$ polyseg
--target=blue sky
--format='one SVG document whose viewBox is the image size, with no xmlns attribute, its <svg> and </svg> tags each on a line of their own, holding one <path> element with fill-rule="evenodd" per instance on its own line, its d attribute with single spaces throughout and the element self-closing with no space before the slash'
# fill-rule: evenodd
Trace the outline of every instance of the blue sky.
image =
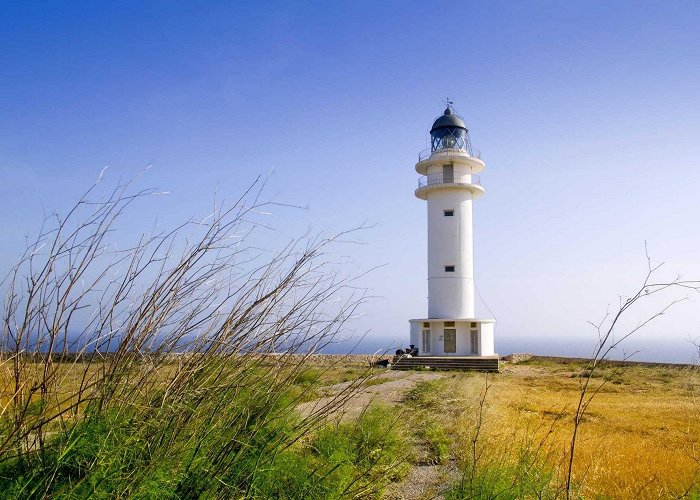
<svg viewBox="0 0 700 500">
<path fill-rule="evenodd" d="M 166 223 L 206 213 L 214 196 L 233 198 L 258 175 L 272 173 L 266 192 L 272 200 L 309 207 L 308 211 L 273 214 L 271 222 L 281 228 L 269 245 L 311 225 L 317 230 L 343 230 L 366 221 L 374 226 L 350 252 L 354 264 L 365 267 L 387 264 L 365 278 L 374 298 L 356 324 L 359 331 L 371 330 L 362 348 L 373 349 L 408 341 L 408 318 L 424 316 L 427 310 L 425 205 L 414 197 L 416 154 L 427 145 L 427 131 L 448 95 L 470 126 L 472 142 L 488 164 L 481 177 L 487 194 L 474 204 L 477 288 L 498 320 L 496 347 L 502 355 L 515 350 L 587 355 L 596 337 L 587 322 L 597 320 L 645 276 L 644 241 L 655 261 L 665 261 L 664 276 L 700 277 L 698 218 L 700 185 L 700 4 L 693 2 L 168 2 L 3 2 L 0 6 L 0 201 L 0 267 L 8 270 L 46 211 L 65 209 L 108 165 L 111 178 L 126 178 L 153 163 L 143 183 L 171 192 L 152 205 Z M 689 361 L 693 352 L 687 339 L 700 337 L 700 302 L 692 296 L 626 344 L 624 352 L 640 351 L 636 359 Z M 630 319 L 630 324 L 661 306 L 651 302 Z M 134 225 L 151 215 L 132 214 Z M 478 312 L 489 315 L 483 303 Z"/>
</svg>

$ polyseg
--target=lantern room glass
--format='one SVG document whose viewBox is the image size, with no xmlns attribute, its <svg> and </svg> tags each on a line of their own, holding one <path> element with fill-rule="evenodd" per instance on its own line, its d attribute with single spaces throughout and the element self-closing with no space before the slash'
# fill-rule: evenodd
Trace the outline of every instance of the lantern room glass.
<svg viewBox="0 0 700 500">
<path fill-rule="evenodd" d="M 467 133 L 465 129 L 458 127 L 444 127 L 434 130 L 431 134 L 431 151 L 433 152 L 442 149 L 458 149 L 469 150 L 467 138 Z"/>
</svg>

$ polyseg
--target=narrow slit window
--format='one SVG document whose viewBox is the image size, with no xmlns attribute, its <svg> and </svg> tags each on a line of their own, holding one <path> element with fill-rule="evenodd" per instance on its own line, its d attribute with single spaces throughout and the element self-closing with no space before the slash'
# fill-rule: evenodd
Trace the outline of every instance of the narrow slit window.
<svg viewBox="0 0 700 500">
<path fill-rule="evenodd" d="M 453 265 L 447 265 L 449 266 L 445 266 L 445 272 L 455 272 L 455 266 Z"/>
<path fill-rule="evenodd" d="M 455 216 L 454 215 L 454 210 L 444 210 L 444 216 L 449 217 Z"/>
</svg>

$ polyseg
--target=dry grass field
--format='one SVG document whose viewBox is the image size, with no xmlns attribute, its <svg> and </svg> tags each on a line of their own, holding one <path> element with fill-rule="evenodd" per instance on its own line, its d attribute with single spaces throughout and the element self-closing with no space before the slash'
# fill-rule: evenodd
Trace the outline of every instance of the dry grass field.
<svg viewBox="0 0 700 500">
<path fill-rule="evenodd" d="M 692 368 L 650 367 L 638 365 L 623 367 L 604 367 L 594 379 L 596 386 L 602 385 L 580 427 L 573 478 L 579 495 L 585 498 L 675 498 L 697 495 L 700 478 L 700 370 Z M 475 456 L 480 469 L 519 463 L 552 470 L 551 484 L 556 492 L 564 483 L 575 408 L 578 399 L 581 365 L 576 363 L 558 363 L 540 360 L 517 365 L 506 364 L 500 374 L 486 376 L 482 374 L 450 373 L 422 389 L 436 393 L 427 407 L 442 424 L 451 440 L 451 452 L 463 466 L 472 462 Z M 481 424 L 475 449 L 474 443 L 482 399 Z M 489 388 L 483 396 L 487 379 Z"/>
<path fill-rule="evenodd" d="M 582 485 L 584 496 L 601 494 L 615 498 L 649 496 L 682 496 L 700 477 L 700 371 L 694 370 L 638 366 L 605 369 L 597 382 L 607 381 L 595 398 L 581 429 L 574 473 L 575 482 Z M 510 367 L 503 376 L 496 378 L 489 394 L 487 434 L 496 440 L 510 440 L 513 433 L 520 442 L 533 438 L 537 442 L 552 430 L 545 445 L 557 467 L 561 468 L 559 457 L 565 455 L 571 435 L 571 416 L 579 391 L 579 369 L 570 365 L 526 366 Z"/>
</svg>

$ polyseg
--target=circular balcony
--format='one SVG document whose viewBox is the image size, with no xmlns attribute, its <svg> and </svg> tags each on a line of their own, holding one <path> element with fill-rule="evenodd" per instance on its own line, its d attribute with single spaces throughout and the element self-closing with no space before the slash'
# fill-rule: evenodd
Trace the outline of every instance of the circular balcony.
<svg viewBox="0 0 700 500">
<path fill-rule="evenodd" d="M 430 152 L 427 150 L 421 155 L 425 155 L 425 158 L 418 162 L 415 166 L 415 170 L 422 175 L 427 175 L 431 166 L 450 164 L 460 164 L 467 167 L 469 171 L 476 174 L 484 170 L 485 166 L 484 162 L 478 157 L 478 153 L 464 149 L 458 149 L 452 148 L 450 149 L 442 149 Z"/>
<path fill-rule="evenodd" d="M 474 197 L 480 196 L 484 193 L 484 189 L 481 185 L 481 181 L 479 176 L 475 174 L 458 177 L 451 175 L 446 175 L 443 173 L 434 173 L 420 177 L 418 181 L 418 186 L 415 192 L 416 197 L 423 199 L 427 199 L 427 193 L 435 189 L 469 189 Z"/>
<path fill-rule="evenodd" d="M 479 150 L 474 148 L 468 147 L 470 148 L 444 148 L 435 150 L 431 148 L 427 148 L 418 153 L 419 163 L 429 158 L 434 153 L 445 153 L 447 156 L 451 153 L 463 154 L 466 153 L 470 157 L 478 159 L 481 159 L 481 154 Z"/>
</svg>

